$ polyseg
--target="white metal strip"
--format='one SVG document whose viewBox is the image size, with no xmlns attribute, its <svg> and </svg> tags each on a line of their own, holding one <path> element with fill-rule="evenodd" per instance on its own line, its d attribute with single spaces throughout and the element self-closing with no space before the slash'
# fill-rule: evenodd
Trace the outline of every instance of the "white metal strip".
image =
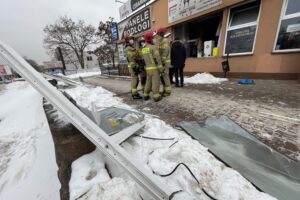
<svg viewBox="0 0 300 200">
<path fill-rule="evenodd" d="M 122 168 L 146 191 L 155 199 L 169 199 L 172 193 L 173 193 L 167 185 L 163 184 L 149 171 L 145 169 L 139 161 L 133 158 L 123 149 L 112 141 L 111 140 L 108 135 L 86 116 L 75 106 L 68 100 L 54 87 L 47 81 L 34 69 L 16 52 L 11 48 L 1 42 L 0 43 L 0 56 L 27 81 L 41 94 L 59 110 L 67 116 L 73 124 L 75 126 L 93 143 L 105 154 Z"/>
<path fill-rule="evenodd" d="M 56 75 L 52 75 L 44 73 L 42 73 L 43 77 L 51 79 L 55 79 L 66 83 L 71 85 L 78 86 L 82 86 L 84 85 L 80 83 L 65 77 L 61 77 Z"/>
</svg>

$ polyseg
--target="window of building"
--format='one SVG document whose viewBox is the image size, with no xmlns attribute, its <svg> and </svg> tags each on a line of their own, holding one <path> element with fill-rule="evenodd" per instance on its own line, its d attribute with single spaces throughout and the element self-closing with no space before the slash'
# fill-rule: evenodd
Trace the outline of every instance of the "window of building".
<svg viewBox="0 0 300 200">
<path fill-rule="evenodd" d="M 187 53 L 187 57 L 202 57 L 206 56 L 207 57 L 212 56 L 212 52 L 213 48 L 218 46 L 222 19 L 222 12 L 218 12 L 205 17 L 203 17 L 187 22 L 178 25 L 174 27 L 173 31 L 174 35 L 174 39 L 179 38 L 184 44 L 186 48 Z M 212 51 L 205 51 L 209 53 L 204 54 L 204 43 L 207 44 L 209 43 L 209 49 Z"/>
<path fill-rule="evenodd" d="M 255 39 L 256 37 L 257 27 L 259 19 L 260 5 L 261 1 L 254 1 L 254 2 L 236 7 L 230 9 L 230 11 L 227 30 L 224 53 L 225 55 L 229 54 L 230 55 L 237 55 L 252 54 L 254 50 Z"/>
<path fill-rule="evenodd" d="M 87 56 L 87 61 L 92 61 L 93 60 L 92 56 Z"/>
<path fill-rule="evenodd" d="M 298 0 L 285 0 L 283 7 L 280 21 L 279 25 L 276 39 L 274 49 L 275 52 L 294 51 L 300 51 L 300 1 Z"/>
</svg>

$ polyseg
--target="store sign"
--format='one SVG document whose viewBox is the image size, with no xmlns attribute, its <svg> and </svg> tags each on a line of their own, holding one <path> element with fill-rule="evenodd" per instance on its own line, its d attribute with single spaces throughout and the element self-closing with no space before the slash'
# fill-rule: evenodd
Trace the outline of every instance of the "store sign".
<svg viewBox="0 0 300 200">
<path fill-rule="evenodd" d="M 123 39 L 126 34 L 130 34 L 135 35 L 151 29 L 151 24 L 150 7 L 147 8 L 141 11 L 129 18 L 125 20 L 118 24 L 118 31 L 120 39 Z"/>
<path fill-rule="evenodd" d="M 168 0 L 168 22 L 171 23 L 184 18 L 200 12 L 211 8 L 216 6 L 222 4 L 222 0 Z"/>
<path fill-rule="evenodd" d="M 285 32 L 289 33 L 298 32 L 300 31 L 300 24 L 292 24 L 287 26 L 287 31 Z"/>
<path fill-rule="evenodd" d="M 112 41 L 114 41 L 118 40 L 118 29 L 117 24 L 113 24 L 111 28 L 111 37 Z"/>
<path fill-rule="evenodd" d="M 256 26 L 257 25 L 228 31 L 227 36 L 226 45 L 225 54 L 230 53 L 228 54 L 237 53 L 247 53 L 252 52 L 253 48 L 254 41 L 255 37 L 256 30 Z"/>
<path fill-rule="evenodd" d="M 122 5 L 119 9 L 120 17 L 121 20 L 125 18 L 131 14 L 133 12 L 139 8 L 143 5 L 144 5 L 151 0 L 128 0 L 127 2 Z"/>
<path fill-rule="evenodd" d="M 118 51 L 120 64 L 127 64 L 128 62 L 127 63 L 127 58 L 125 54 L 124 45 L 123 44 L 119 44 L 118 47 Z"/>
</svg>

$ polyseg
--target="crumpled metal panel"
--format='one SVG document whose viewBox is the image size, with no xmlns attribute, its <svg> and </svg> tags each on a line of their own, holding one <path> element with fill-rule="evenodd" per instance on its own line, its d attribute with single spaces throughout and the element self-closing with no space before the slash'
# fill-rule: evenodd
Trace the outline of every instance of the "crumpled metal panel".
<svg viewBox="0 0 300 200">
<path fill-rule="evenodd" d="M 99 111 L 91 111 L 86 108 L 77 105 L 80 110 L 92 120 L 105 132 L 110 136 L 111 136 L 135 124 L 143 121 L 144 119 L 144 114 L 125 109 L 114 107 L 109 107 Z"/>
<path fill-rule="evenodd" d="M 223 116 L 219 118 L 209 118 L 205 123 L 189 122 L 182 122 L 177 125 L 194 138 L 198 140 L 201 144 L 209 148 L 209 150 L 224 162 L 239 172 L 247 179 L 260 189 L 265 192 L 279 199 L 288 200 L 300 200 L 300 165 L 299 163 L 288 158 L 258 140 L 227 117 Z"/>
</svg>

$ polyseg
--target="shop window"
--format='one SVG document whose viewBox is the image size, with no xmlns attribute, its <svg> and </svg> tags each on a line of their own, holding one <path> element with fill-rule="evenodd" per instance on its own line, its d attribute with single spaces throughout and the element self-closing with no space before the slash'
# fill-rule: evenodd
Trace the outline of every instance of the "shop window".
<svg viewBox="0 0 300 200">
<path fill-rule="evenodd" d="M 226 37 L 224 53 L 225 55 L 229 54 L 230 55 L 249 54 L 253 53 L 257 28 L 259 17 L 260 5 L 260 1 L 254 1 L 254 2 L 230 9 L 230 13 L 228 23 L 227 33 Z"/>
<path fill-rule="evenodd" d="M 186 48 L 187 54 L 186 52 L 187 57 L 208 57 L 213 56 L 212 53 L 214 47 L 219 47 L 219 38 L 221 26 L 222 18 L 222 12 L 218 13 L 215 13 L 211 15 L 193 20 L 193 21 L 188 22 L 175 26 L 173 30 L 174 38 L 179 38 L 184 44 Z M 204 44 L 209 44 L 209 50 L 204 52 L 205 47 Z"/>
<path fill-rule="evenodd" d="M 274 50 L 279 52 L 282 51 L 300 51 L 300 1 L 298 0 L 286 0 L 283 6 L 284 6 L 282 12 L 278 31 Z"/>
</svg>

